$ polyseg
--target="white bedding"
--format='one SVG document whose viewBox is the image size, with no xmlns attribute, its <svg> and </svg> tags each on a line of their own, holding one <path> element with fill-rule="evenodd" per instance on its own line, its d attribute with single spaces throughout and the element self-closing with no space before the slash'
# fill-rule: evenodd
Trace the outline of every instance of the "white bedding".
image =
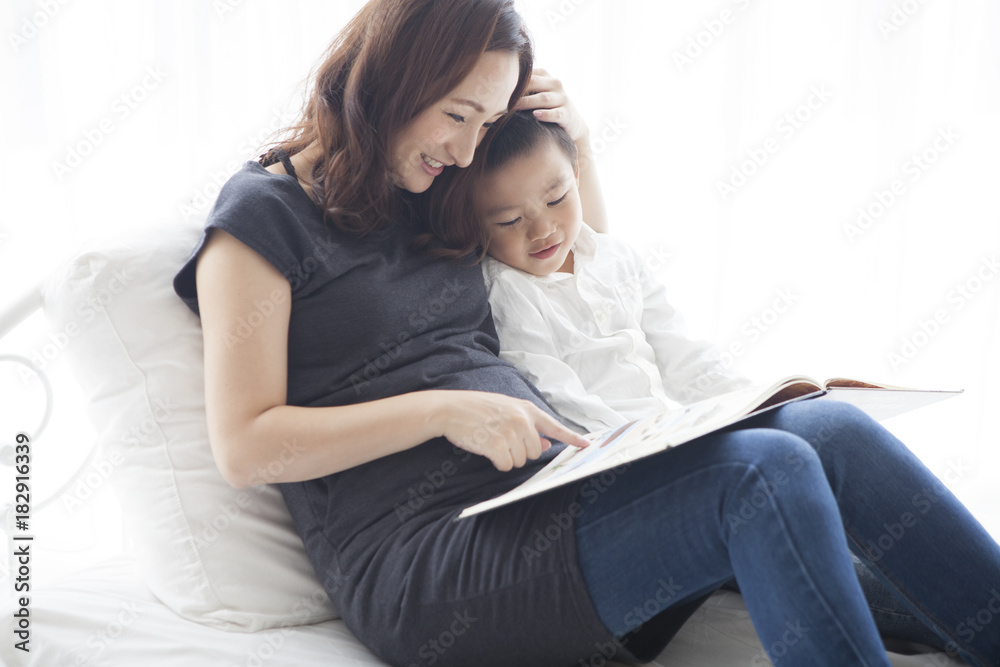
<svg viewBox="0 0 1000 667">
<path fill-rule="evenodd" d="M 222 630 L 182 618 L 158 601 L 140 582 L 132 559 L 120 556 L 76 574 L 72 580 L 34 590 L 31 600 L 30 654 L 12 648 L 12 603 L 6 600 L 0 613 L 0 662 L 11 667 L 191 667 L 205 666 L 220 667 L 336 667 L 385 665 L 353 638 L 341 620 L 249 633 Z M 654 664 L 661 667 L 764 667 L 769 664 L 739 594 L 720 590 L 696 612 Z M 951 667 L 965 664 L 941 654 L 911 655 L 890 654 L 894 667 Z"/>
<path fill-rule="evenodd" d="M 224 482 L 211 457 L 204 414 L 202 336 L 197 318 L 175 297 L 170 280 L 200 234 L 201 225 L 170 225 L 127 242 L 118 238 L 110 248 L 83 251 L 52 276 L 44 291 L 45 313 L 53 332 L 76 331 L 65 352 L 88 399 L 88 412 L 99 433 L 102 457 L 119 456 L 112 480 L 139 560 L 121 556 L 82 570 L 66 581 L 31 589 L 30 653 L 15 650 L 13 600 L 0 599 L 0 664 L 13 667 L 281 667 L 384 665 L 348 633 L 314 576 L 279 492 L 272 486 L 237 491 Z M 766 667 L 769 663 L 739 594 L 719 591 L 694 614 L 654 664 L 663 667 Z M 895 667 L 954 667 L 962 662 L 936 654 L 919 656 L 891 655 Z M 0 315 L 0 334 L 41 304 L 40 294 Z M 78 321 L 81 304 L 102 303 L 100 315 L 82 327 Z M 591 667 L 609 664 L 595 654 Z M 113 286 L 128 276 L 128 289 Z M 142 432 L 130 442 L 121 434 Z"/>
</svg>

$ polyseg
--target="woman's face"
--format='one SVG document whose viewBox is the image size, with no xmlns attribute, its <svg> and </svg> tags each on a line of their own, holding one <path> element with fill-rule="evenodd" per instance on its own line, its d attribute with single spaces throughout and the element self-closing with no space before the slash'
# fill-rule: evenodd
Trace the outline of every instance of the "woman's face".
<svg viewBox="0 0 1000 667">
<path fill-rule="evenodd" d="M 430 105 L 401 130 L 394 140 L 391 153 L 391 174 L 396 185 L 412 193 L 424 192 L 446 166 L 466 167 L 471 163 L 475 150 L 488 128 L 507 111 L 507 104 L 518 81 L 519 67 L 517 55 L 511 52 L 491 51 L 483 54 L 467 77 L 443 98 Z"/>
</svg>

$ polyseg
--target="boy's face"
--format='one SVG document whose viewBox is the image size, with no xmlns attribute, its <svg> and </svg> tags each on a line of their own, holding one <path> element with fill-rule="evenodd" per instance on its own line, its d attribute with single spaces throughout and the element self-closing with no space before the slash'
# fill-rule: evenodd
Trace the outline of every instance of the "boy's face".
<svg viewBox="0 0 1000 667">
<path fill-rule="evenodd" d="M 571 249 L 577 238 L 582 222 L 582 208 L 578 190 L 578 171 L 553 140 L 547 140 L 527 155 L 516 159 L 487 177 L 483 190 L 478 195 L 478 202 L 490 240 L 488 253 L 497 260 L 534 275 L 547 275 L 560 270 L 572 272 Z"/>
</svg>

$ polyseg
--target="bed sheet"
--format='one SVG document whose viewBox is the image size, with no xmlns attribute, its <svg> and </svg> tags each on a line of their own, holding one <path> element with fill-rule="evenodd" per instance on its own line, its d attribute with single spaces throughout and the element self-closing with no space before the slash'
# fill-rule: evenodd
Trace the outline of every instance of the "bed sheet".
<svg viewBox="0 0 1000 667">
<path fill-rule="evenodd" d="M 217 667 L 301 666 L 364 667 L 385 665 L 357 641 L 340 620 L 310 625 L 268 630 L 255 633 L 229 632 L 194 622 L 177 615 L 150 593 L 140 580 L 133 560 L 123 555 L 79 572 L 70 580 L 38 588 L 31 597 L 31 653 L 26 654 L 11 647 L 10 602 L 5 600 L 0 626 L 4 639 L 0 647 L 0 663 L 18 667 L 198 667 L 202 665 Z"/>
<path fill-rule="evenodd" d="M 381 667 L 385 665 L 353 637 L 340 620 L 253 633 L 229 632 L 183 619 L 157 600 L 140 581 L 134 561 L 123 555 L 76 573 L 72 579 L 36 589 L 31 596 L 30 653 L 13 649 L 12 601 L 5 600 L 0 611 L 0 637 L 0 661 L 4 666 L 19 667 L 197 667 L 204 666 L 221 667 Z M 770 664 L 755 633 L 740 595 L 727 591 L 718 591 L 696 612 L 653 664 L 657 667 L 764 667 Z M 965 663 L 941 654 L 909 655 L 889 654 L 894 667 L 957 667 Z"/>
</svg>

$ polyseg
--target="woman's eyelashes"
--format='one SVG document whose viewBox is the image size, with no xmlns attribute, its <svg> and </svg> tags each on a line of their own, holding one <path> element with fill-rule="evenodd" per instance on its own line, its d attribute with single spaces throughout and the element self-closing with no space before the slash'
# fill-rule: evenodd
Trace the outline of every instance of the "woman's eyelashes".
<svg viewBox="0 0 1000 667">
<path fill-rule="evenodd" d="M 460 114 L 449 112 L 445 112 L 452 120 L 459 124 L 464 124 L 468 118 Z M 480 130 L 488 130 L 494 126 L 495 121 L 487 121 L 482 124 Z"/>
</svg>

